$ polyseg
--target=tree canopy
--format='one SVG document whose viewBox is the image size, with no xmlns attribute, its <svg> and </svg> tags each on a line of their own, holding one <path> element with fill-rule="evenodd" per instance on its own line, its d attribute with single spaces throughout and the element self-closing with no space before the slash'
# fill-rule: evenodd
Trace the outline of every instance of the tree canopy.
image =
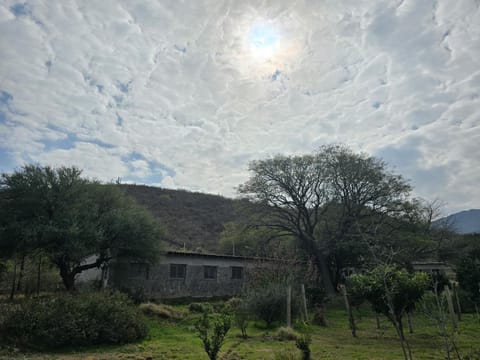
<svg viewBox="0 0 480 360">
<path fill-rule="evenodd" d="M 350 266 L 358 266 L 361 261 L 367 257 L 368 245 L 373 242 L 386 244 L 406 220 L 406 214 L 416 207 L 410 199 L 411 187 L 403 177 L 390 171 L 386 163 L 381 160 L 362 153 L 358 154 L 344 146 L 324 146 L 314 153 L 300 156 L 290 156 L 278 155 L 272 158 L 252 161 L 249 168 L 251 173 L 250 179 L 239 187 L 239 192 L 254 201 L 264 203 L 268 208 L 269 216 L 265 216 L 258 224 L 281 231 L 296 238 L 298 243 L 317 265 L 327 292 L 333 293 L 341 269 Z"/>
<path fill-rule="evenodd" d="M 73 289 L 76 275 L 86 270 L 101 266 L 116 256 L 128 256 L 155 262 L 161 248 L 161 232 L 159 226 L 150 214 L 125 195 L 116 185 L 104 184 L 81 177 L 81 170 L 74 167 L 64 167 L 56 168 L 28 165 L 11 174 L 2 174 L 0 184 L 1 219 L 0 232 L 0 249 L 5 255 L 13 256 L 27 253 L 41 248 L 58 268 L 64 284 L 68 290 Z M 88 257 L 95 258 L 90 262 L 85 262 Z"/>
</svg>

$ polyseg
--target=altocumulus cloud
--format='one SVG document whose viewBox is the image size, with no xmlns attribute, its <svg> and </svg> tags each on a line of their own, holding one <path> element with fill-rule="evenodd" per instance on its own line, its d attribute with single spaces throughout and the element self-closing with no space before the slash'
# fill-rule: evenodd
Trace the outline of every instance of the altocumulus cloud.
<svg viewBox="0 0 480 360">
<path fill-rule="evenodd" d="M 383 157 L 415 186 L 417 195 L 447 201 L 449 211 L 480 206 L 480 158 L 480 4 L 477 0 L 439 1 L 297 1 L 163 1 L 153 0 L 51 1 L 47 0 L 19 1 L 3 0 L 0 4 L 0 166 L 2 171 L 10 171 L 26 162 L 75 165 L 84 169 L 86 174 L 104 180 L 116 179 L 230 195 L 235 193 L 234 187 L 248 178 L 247 163 L 277 153 L 299 154 L 313 151 L 324 143 L 343 142 L 357 150 Z"/>
</svg>

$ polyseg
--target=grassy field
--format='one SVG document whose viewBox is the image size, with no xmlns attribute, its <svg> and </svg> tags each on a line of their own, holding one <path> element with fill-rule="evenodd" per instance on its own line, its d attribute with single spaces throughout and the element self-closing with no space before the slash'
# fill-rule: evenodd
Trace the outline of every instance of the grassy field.
<svg viewBox="0 0 480 360">
<path fill-rule="evenodd" d="M 183 319 L 175 322 L 157 319 L 149 319 L 150 333 L 149 338 L 139 343 L 120 346 L 100 347 L 91 347 L 83 349 L 68 349 L 54 353 L 0 353 L 0 359 L 56 359 L 75 360 L 82 359 L 95 360 L 118 359 L 158 359 L 209 360 L 203 350 L 201 342 L 196 336 L 193 325 L 198 315 L 188 314 Z M 338 309 L 329 309 L 327 313 L 328 327 L 310 326 L 312 338 L 312 359 L 403 359 L 401 348 L 393 329 L 386 319 L 382 319 L 380 331 L 376 327 L 375 317 L 367 308 L 356 314 L 358 319 L 358 338 L 351 338 L 345 311 Z M 232 328 L 222 349 L 220 359 L 228 360 L 243 359 L 275 359 L 275 354 L 291 352 L 299 354 L 293 341 L 277 341 L 274 336 L 276 329 L 265 330 L 252 323 L 248 329 L 249 339 L 241 339 L 239 329 Z M 443 341 L 436 329 L 427 318 L 419 315 L 413 317 L 414 333 L 408 335 L 414 359 L 445 359 Z M 476 350 L 477 356 L 469 359 L 479 359 L 480 343 L 480 321 L 470 314 L 463 314 L 456 337 L 458 347 L 463 357 Z"/>
</svg>

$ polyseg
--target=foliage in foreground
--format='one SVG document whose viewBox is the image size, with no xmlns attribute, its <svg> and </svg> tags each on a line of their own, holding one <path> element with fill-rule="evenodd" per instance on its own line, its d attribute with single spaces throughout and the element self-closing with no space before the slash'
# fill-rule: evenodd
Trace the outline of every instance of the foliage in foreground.
<svg viewBox="0 0 480 360">
<path fill-rule="evenodd" d="M 132 342 L 146 337 L 148 328 L 140 311 L 128 300 L 126 296 L 119 293 L 84 293 L 86 294 L 51 296 L 29 300 L 19 304 L 10 306 L 0 321 L 0 343 L 12 345 L 19 347 L 39 349 L 51 349 L 66 346 L 72 346 L 98 344 L 116 344 Z"/>
<path fill-rule="evenodd" d="M 386 316 L 394 326 L 397 332 L 403 351 L 405 360 L 412 359 L 411 349 L 407 340 L 404 334 L 402 319 L 406 313 L 413 310 L 416 302 L 420 299 L 429 285 L 429 276 L 425 273 L 417 273 L 411 274 L 406 271 L 395 266 L 384 265 L 380 265 L 363 274 L 355 274 L 349 277 L 350 292 L 354 298 L 367 300 L 372 306 L 373 310 Z"/>
<path fill-rule="evenodd" d="M 229 316 L 225 314 L 216 314 L 209 316 L 207 312 L 204 312 L 200 320 L 196 323 L 195 327 L 202 342 L 205 350 L 210 360 L 216 360 L 221 347 L 224 341 L 225 337 L 229 330 L 231 325 L 231 320 Z"/>
<path fill-rule="evenodd" d="M 425 273 L 418 273 L 410 274 L 405 270 L 392 266 L 381 265 L 363 274 L 354 274 L 349 279 L 349 291 L 354 297 L 363 299 L 370 302 L 375 312 L 383 314 L 393 322 L 397 321 L 400 322 L 404 314 L 408 311 L 412 310 L 415 304 L 422 296 L 429 285 L 429 276 Z"/>
<path fill-rule="evenodd" d="M 302 360 L 310 360 L 311 358 L 311 354 L 310 345 L 312 341 L 312 339 L 310 335 L 306 334 L 302 334 L 301 336 L 297 337 L 296 342 L 296 346 L 302 353 Z"/>
</svg>

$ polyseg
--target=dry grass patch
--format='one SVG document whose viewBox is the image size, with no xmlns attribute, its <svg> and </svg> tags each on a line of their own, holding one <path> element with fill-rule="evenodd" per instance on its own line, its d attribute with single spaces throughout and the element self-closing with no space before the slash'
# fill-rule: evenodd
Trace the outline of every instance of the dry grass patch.
<svg viewBox="0 0 480 360">
<path fill-rule="evenodd" d="M 144 303 L 139 305 L 140 310 L 147 316 L 154 316 L 165 319 L 176 320 L 182 319 L 184 315 L 182 311 L 175 307 L 163 304 L 157 304 L 149 302 L 150 303 Z"/>
</svg>

